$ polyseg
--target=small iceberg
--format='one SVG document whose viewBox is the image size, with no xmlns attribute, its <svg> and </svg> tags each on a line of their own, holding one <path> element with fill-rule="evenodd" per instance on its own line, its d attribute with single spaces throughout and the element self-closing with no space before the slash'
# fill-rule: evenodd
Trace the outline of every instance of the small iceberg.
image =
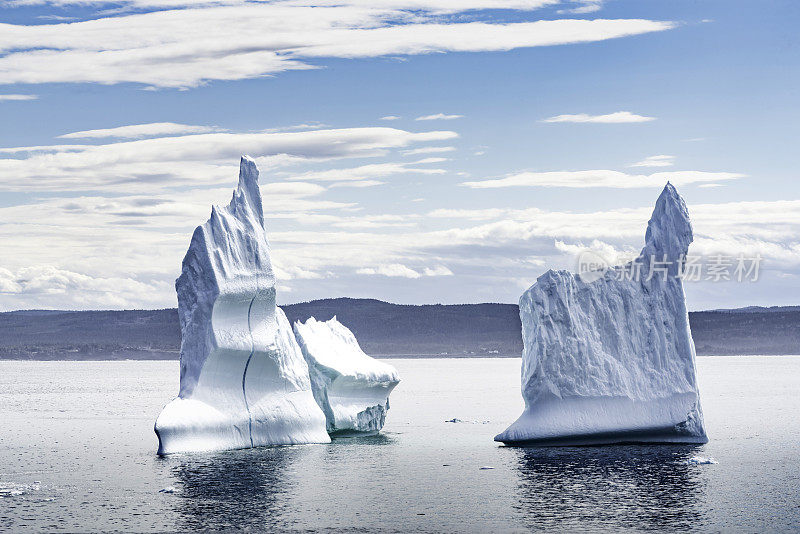
<svg viewBox="0 0 800 534">
<path fill-rule="evenodd" d="M 489 421 L 467 420 L 464 420 L 457 418 L 453 418 L 451 419 L 443 421 L 446 423 L 455 423 L 476 424 L 488 424 L 491 422 Z"/>
<path fill-rule="evenodd" d="M 334 317 L 324 323 L 311 317 L 305 323 L 296 322 L 293 330 L 309 369 L 312 390 L 317 403 L 325 415 L 327 432 L 331 434 L 355 432 L 362 433 L 375 433 L 383 427 L 389 406 L 389 395 L 400 380 L 396 369 L 390 365 L 370 357 L 362 351 L 353 333 Z"/>
<path fill-rule="evenodd" d="M 718 464 L 718 461 L 711 457 L 693 456 L 687 460 L 687 465 L 699 465 Z"/>
</svg>

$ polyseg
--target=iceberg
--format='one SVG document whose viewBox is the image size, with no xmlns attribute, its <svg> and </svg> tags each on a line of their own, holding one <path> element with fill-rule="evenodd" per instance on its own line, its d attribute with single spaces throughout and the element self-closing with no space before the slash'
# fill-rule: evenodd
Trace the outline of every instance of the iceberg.
<svg viewBox="0 0 800 534">
<path fill-rule="evenodd" d="M 165 406 L 154 426 L 159 440 L 159 454 L 244 448 L 256 446 L 330 442 L 325 417 L 314 399 L 307 365 L 285 314 L 276 305 L 276 282 L 270 259 L 270 248 L 265 231 L 257 168 L 253 159 L 242 157 L 238 185 L 227 207 L 213 207 L 208 221 L 195 229 L 176 284 L 182 339 L 180 361 L 180 389 L 178 397 Z"/>
<path fill-rule="evenodd" d="M 295 335 L 309 368 L 311 384 L 315 399 L 325 415 L 327 431 L 331 434 L 376 433 L 383 427 L 389 406 L 389 394 L 399 382 L 398 372 L 390 365 L 372 358 L 362 351 L 353 333 L 334 317 L 325 323 L 312 317 L 304 323 L 298 321 L 294 325 Z"/>
<path fill-rule="evenodd" d="M 647 228 L 644 248 L 637 259 L 626 264 L 581 274 L 551 270 L 543 274 L 520 298 L 520 310 L 524 348 L 522 363 L 522 393 L 526 406 L 521 416 L 494 440 L 513 445 L 570 445 L 630 442 L 668 442 L 707 443 L 696 378 L 695 350 L 690 330 L 681 275 L 693 235 L 686 205 L 674 187 L 668 183 L 658 199 Z"/>
<path fill-rule="evenodd" d="M 685 461 L 689 465 L 711 465 L 718 464 L 718 461 L 711 457 L 694 456 Z"/>
</svg>

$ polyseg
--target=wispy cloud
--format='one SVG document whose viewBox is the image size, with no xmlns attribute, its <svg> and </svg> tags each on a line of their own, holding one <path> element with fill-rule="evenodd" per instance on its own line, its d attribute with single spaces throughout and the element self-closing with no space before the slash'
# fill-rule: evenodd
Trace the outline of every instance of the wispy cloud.
<svg viewBox="0 0 800 534">
<path fill-rule="evenodd" d="M 27 101 L 39 99 L 37 95 L 27 94 L 0 94 L 0 102 L 7 101 Z"/>
<path fill-rule="evenodd" d="M 439 265 L 432 267 L 424 267 L 421 272 L 410 268 L 402 264 L 388 264 L 374 267 L 361 268 L 357 270 L 357 274 L 368 275 L 380 275 L 388 277 L 397 277 L 415 279 L 425 276 L 453 276 L 452 271 L 443 265 Z"/>
<path fill-rule="evenodd" d="M 605 0 L 574 0 L 573 4 L 579 4 L 574 7 L 558 10 L 558 13 L 563 14 L 584 14 L 593 13 L 601 10 Z"/>
<path fill-rule="evenodd" d="M 540 122 L 551 123 L 602 123 L 606 124 L 629 123 L 636 123 L 654 121 L 655 117 L 644 116 L 632 113 L 628 111 L 621 111 L 612 113 L 597 115 L 591 115 L 583 113 L 579 114 L 564 114 L 544 119 Z"/>
<path fill-rule="evenodd" d="M 163 298 L 158 294 L 169 290 L 170 284 L 164 281 L 151 281 L 146 283 L 130 277 L 118 276 L 105 277 L 101 276 L 93 276 L 64 269 L 51 265 L 35 265 L 19 269 L 15 273 L 0 266 L 0 293 L 9 304 L 8 309 L 19 308 L 52 308 L 56 302 L 61 309 L 94 307 L 103 309 L 148 306 L 156 306 L 163 303 Z"/>
<path fill-rule="evenodd" d="M 392 115 L 388 115 L 380 118 L 380 120 L 388 121 L 392 121 L 401 119 L 401 117 L 400 116 Z"/>
<path fill-rule="evenodd" d="M 444 153 L 451 152 L 456 150 L 456 148 L 452 146 L 432 146 L 430 147 L 422 147 L 414 149 L 404 151 L 403 154 L 406 155 L 414 155 L 427 154 Z"/>
<path fill-rule="evenodd" d="M 417 10 L 440 14 L 449 14 L 466 11 L 489 9 L 533 10 L 557 4 L 564 0 L 460 0 L 456 2 L 449 0 L 316 0 L 309 2 L 302 0 L 274 0 L 274 4 L 280 4 L 288 7 L 313 5 L 319 7 L 339 6 L 377 8 L 396 10 Z M 234 6 L 251 4 L 254 0 L 120 0 L 112 3 L 132 8 L 142 9 L 219 6 Z M 108 0 L 6 0 L 10 6 L 53 5 L 61 7 L 72 5 L 84 6 L 89 5 L 104 6 L 112 2 Z M 580 2 L 597 0 L 574 0 Z"/>
<path fill-rule="evenodd" d="M 463 118 L 463 115 L 453 114 L 448 114 L 439 113 L 435 114 L 427 115 L 416 117 L 415 120 L 418 121 L 443 120 L 452 120 L 456 119 Z"/>
<path fill-rule="evenodd" d="M 247 3 L 204 5 L 132 15 L 113 16 L 81 22 L 25 26 L 6 24 L 0 44 L 0 68 L 5 83 L 85 82 L 107 84 L 134 82 L 156 87 L 193 87 L 210 80 L 231 80 L 260 77 L 285 71 L 317 68 L 313 61 L 319 58 L 360 58 L 415 55 L 442 52 L 506 51 L 517 48 L 591 42 L 671 29 L 674 23 L 637 19 L 595 20 L 547 20 L 503 24 L 487 21 L 462 22 L 437 16 L 444 11 L 452 13 L 486 7 L 525 9 L 545 2 L 441 2 L 433 4 L 407 1 L 375 5 L 364 2 L 331 2 L 329 7 L 313 7 L 297 2 Z"/>
<path fill-rule="evenodd" d="M 654 155 L 637 162 L 630 165 L 630 167 L 666 167 L 674 165 L 675 156 L 669 155 Z"/>
<path fill-rule="evenodd" d="M 524 172 L 497 179 L 463 182 L 462 185 L 475 189 L 517 187 L 554 187 L 577 188 L 661 188 L 669 181 L 678 186 L 696 183 L 713 182 L 732 180 L 743 178 L 745 174 L 723 172 L 687 171 L 661 172 L 648 175 L 635 175 L 613 170 L 585 170 L 581 171 Z"/>
<path fill-rule="evenodd" d="M 387 182 L 376 180 L 371 180 L 365 179 L 363 180 L 346 181 L 336 182 L 332 183 L 329 187 L 334 188 L 363 188 L 376 186 L 383 185 Z"/>
<path fill-rule="evenodd" d="M 574 268 L 574 249 L 586 243 L 595 248 L 620 250 L 639 249 L 652 206 L 590 212 L 550 211 L 537 208 L 442 209 L 424 214 L 358 214 L 350 206 L 323 199 L 324 189 L 311 184 L 265 182 L 262 186 L 274 260 L 283 285 L 314 278 L 314 292 L 337 291 L 344 277 L 358 285 L 358 276 L 380 276 L 373 284 L 406 283 L 402 291 L 430 291 L 429 283 L 469 285 L 474 299 L 513 299 L 518 287 L 511 279 L 527 285 L 548 267 Z M 228 175 L 229 186 L 188 192 L 179 196 L 170 194 L 105 197 L 52 198 L 0 209 L 0 240 L 16 254 L 4 259 L 0 308 L 39 307 L 117 307 L 174 305 L 173 280 L 193 225 L 208 216 L 208 204 L 226 202 L 236 173 Z M 800 201 L 751 202 L 689 205 L 695 229 L 694 253 L 761 254 L 772 269 L 797 269 L 800 264 Z M 440 221 L 443 227 L 435 231 L 410 228 L 416 220 Z M 56 272 L 21 271 L 32 266 L 51 266 Z M 41 280 L 22 289 L 21 282 L 29 279 Z M 275 227 L 282 218 L 291 219 L 291 224 Z M 117 285 L 122 289 L 115 296 L 106 294 Z M 310 286 L 301 283 L 291 286 L 296 289 Z"/>
<path fill-rule="evenodd" d="M 158 123 L 152 123 L 133 125 L 129 125 L 113 128 L 98 129 L 73 132 L 58 136 L 58 138 L 72 139 L 91 138 L 111 138 L 134 139 L 159 136 L 205 133 L 226 131 L 224 129 L 211 126 L 202 126 L 181 124 L 169 122 L 160 122 Z"/>
<path fill-rule="evenodd" d="M 356 181 L 361 181 L 401 174 L 442 174 L 446 172 L 444 169 L 414 167 L 414 165 L 440 162 L 439 158 L 435 161 L 421 160 L 417 162 L 405 163 L 393 163 L 393 162 L 370 164 L 352 168 L 328 169 L 321 171 L 312 171 L 290 175 L 287 179 L 292 180 L 333 182 Z"/>
<path fill-rule="evenodd" d="M 253 155 L 265 170 L 298 162 L 382 156 L 390 149 L 403 148 L 413 144 L 454 139 L 458 134 L 450 131 L 435 131 L 414 133 L 398 129 L 374 128 L 326 129 L 295 132 L 259 133 L 204 133 L 128 141 L 97 145 L 73 145 L 48 147 L 33 147 L 29 150 L 10 149 L 14 157 L 0 158 L 0 190 L 57 191 L 105 190 L 138 192 L 144 187 L 153 191 L 189 185 L 206 187 L 227 180 L 242 153 Z"/>
<path fill-rule="evenodd" d="M 0 43 L 0 68 L 4 83 L 56 83 L 60 82 L 114 84 L 132 82 L 154 87 L 190 88 L 214 80 L 235 80 L 262 77 L 287 71 L 319 68 L 316 61 L 328 58 L 367 58 L 453 52 L 479 52 L 504 51 L 519 48 L 593 42 L 672 29 L 674 23 L 639 19 L 593 20 L 543 20 L 532 22 L 499 23 L 484 21 L 461 22 L 454 19 L 443 19 L 419 2 L 406 9 L 345 4 L 328 7 L 314 7 L 286 2 L 176 9 L 69 23 L 32 25 L 4 25 L 4 38 Z M 469 9 L 454 2 L 448 2 L 454 12 Z"/>
</svg>

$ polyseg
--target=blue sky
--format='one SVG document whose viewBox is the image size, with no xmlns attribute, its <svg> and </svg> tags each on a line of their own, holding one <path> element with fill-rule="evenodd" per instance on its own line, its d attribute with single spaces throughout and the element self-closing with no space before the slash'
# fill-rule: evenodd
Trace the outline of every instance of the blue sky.
<svg viewBox="0 0 800 534">
<path fill-rule="evenodd" d="M 800 56 L 796 34 L 800 6 L 794 1 L 646 1 L 468 0 L 215 1 L 133 0 L 117 3 L 23 0 L 0 2 L 0 309 L 174 307 L 174 282 L 193 227 L 205 221 L 211 203 L 225 204 L 236 181 L 239 154 L 248 153 L 258 161 L 282 303 L 345 295 L 409 303 L 512 302 L 548 268 L 574 269 L 579 251 L 590 249 L 614 261 L 629 258 L 641 247 L 647 219 L 661 187 L 669 178 L 686 200 L 696 228 L 693 255 L 762 257 L 756 282 L 687 282 L 689 309 L 796 303 L 800 281 L 800 204 L 795 167 L 799 118 Z"/>
</svg>

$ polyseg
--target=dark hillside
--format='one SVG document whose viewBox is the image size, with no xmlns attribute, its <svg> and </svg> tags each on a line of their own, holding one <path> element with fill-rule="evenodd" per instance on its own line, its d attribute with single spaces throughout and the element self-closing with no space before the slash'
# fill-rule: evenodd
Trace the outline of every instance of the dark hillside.
<svg viewBox="0 0 800 534">
<path fill-rule="evenodd" d="M 352 330 L 367 353 L 380 356 L 518 356 L 522 351 L 521 329 L 517 305 L 508 304 L 424 305 L 397 305 L 370 299 L 339 298 L 314 301 L 283 306 L 291 323 L 313 316 L 322 321 L 336 315 L 341 322 Z M 11 359 L 169 359 L 179 357 L 180 334 L 176 309 L 159 310 L 93 311 L 60 311 L 40 310 L 0 313 L 0 358 Z M 800 307 L 750 308 L 736 310 L 720 310 L 689 313 L 698 354 L 717 355 L 753 354 L 800 354 Z"/>
</svg>

